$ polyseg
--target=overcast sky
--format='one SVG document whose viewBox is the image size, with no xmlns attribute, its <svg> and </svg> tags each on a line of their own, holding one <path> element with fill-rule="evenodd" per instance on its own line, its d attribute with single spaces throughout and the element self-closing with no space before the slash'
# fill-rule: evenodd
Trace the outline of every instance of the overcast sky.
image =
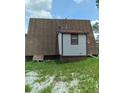
<svg viewBox="0 0 124 93">
<path fill-rule="evenodd" d="M 29 19 L 30 18 L 60 18 L 77 19 L 88 19 L 92 21 L 93 24 L 94 22 L 98 21 L 98 14 L 99 16 L 98 10 L 96 6 L 96 0 L 25 0 L 25 32 L 27 32 L 28 25 Z"/>
</svg>

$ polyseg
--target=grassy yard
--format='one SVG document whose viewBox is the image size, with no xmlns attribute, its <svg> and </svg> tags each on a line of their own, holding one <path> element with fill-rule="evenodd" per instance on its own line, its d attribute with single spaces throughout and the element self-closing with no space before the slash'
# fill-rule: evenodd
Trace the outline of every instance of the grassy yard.
<svg viewBox="0 0 124 93">
<path fill-rule="evenodd" d="M 66 63 L 60 63 L 59 61 L 55 60 L 51 61 L 39 62 L 26 62 L 25 69 L 26 76 L 25 91 L 31 93 L 98 93 L 99 79 L 99 60 L 95 58 L 88 58 L 86 59 L 81 61 Z"/>
</svg>

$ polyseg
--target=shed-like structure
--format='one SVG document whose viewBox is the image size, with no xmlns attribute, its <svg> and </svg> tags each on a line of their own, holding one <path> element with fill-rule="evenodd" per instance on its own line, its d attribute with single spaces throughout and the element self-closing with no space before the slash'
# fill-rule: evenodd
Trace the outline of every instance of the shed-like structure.
<svg viewBox="0 0 124 93">
<path fill-rule="evenodd" d="M 64 56 L 60 54 L 59 46 L 59 42 L 58 37 L 59 33 L 72 34 L 82 34 L 86 35 L 86 55 L 83 56 L 93 55 L 97 55 L 98 54 L 97 52 L 95 40 L 92 29 L 90 22 L 90 20 L 86 20 L 68 19 L 48 19 L 34 18 L 30 18 L 28 30 L 28 32 L 25 39 L 26 39 L 25 46 L 25 54 L 26 58 L 30 58 L 37 55 L 41 55 L 45 57 L 43 58 L 51 58 L 55 57 Z M 65 45 L 64 43 L 63 45 Z"/>
</svg>

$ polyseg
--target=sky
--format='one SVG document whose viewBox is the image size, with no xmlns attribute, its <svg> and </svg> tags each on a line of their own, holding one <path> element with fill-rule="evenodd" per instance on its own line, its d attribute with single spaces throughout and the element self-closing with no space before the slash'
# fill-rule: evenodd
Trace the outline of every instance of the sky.
<svg viewBox="0 0 124 93">
<path fill-rule="evenodd" d="M 91 24 L 93 24 L 97 21 L 99 20 L 99 12 L 96 6 L 96 0 L 25 0 L 25 31 L 27 34 L 28 25 L 30 17 L 31 18 L 50 18 L 63 19 L 67 18 L 68 19 L 86 19 L 91 20 Z"/>
</svg>

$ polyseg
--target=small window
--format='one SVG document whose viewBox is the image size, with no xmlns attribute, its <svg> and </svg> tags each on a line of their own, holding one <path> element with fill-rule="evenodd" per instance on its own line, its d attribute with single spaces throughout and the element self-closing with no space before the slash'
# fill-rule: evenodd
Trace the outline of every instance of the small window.
<svg viewBox="0 0 124 93">
<path fill-rule="evenodd" d="M 71 34 L 71 45 L 78 45 L 78 34 Z"/>
<path fill-rule="evenodd" d="M 61 30 L 61 26 L 58 26 L 59 30 Z"/>
</svg>

